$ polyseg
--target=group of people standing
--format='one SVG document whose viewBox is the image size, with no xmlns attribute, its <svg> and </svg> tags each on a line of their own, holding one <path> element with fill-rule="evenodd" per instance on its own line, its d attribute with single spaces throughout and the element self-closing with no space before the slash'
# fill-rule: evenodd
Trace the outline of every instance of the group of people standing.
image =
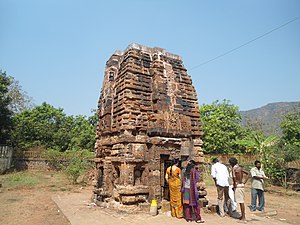
<svg viewBox="0 0 300 225">
<path fill-rule="evenodd" d="M 211 175 L 214 179 L 217 190 L 217 195 L 219 211 L 220 216 L 223 217 L 227 214 L 231 217 L 236 209 L 235 204 L 239 204 L 241 212 L 240 221 L 246 223 L 245 210 L 245 199 L 244 186 L 250 177 L 250 174 L 252 178 L 251 193 L 251 202 L 250 211 L 264 211 L 264 207 L 265 203 L 264 198 L 264 180 L 268 179 L 265 175 L 261 167 L 261 163 L 257 160 L 254 162 L 255 166 L 251 169 L 250 173 L 237 163 L 239 161 L 234 157 L 229 159 L 229 163 L 231 167 L 231 172 L 232 182 L 230 182 L 230 175 L 228 169 L 224 164 L 220 163 L 217 158 L 213 159 L 213 164 L 211 168 Z M 170 167 L 167 168 L 165 178 L 169 184 L 171 215 L 178 218 L 184 218 L 189 222 L 196 221 L 196 223 L 204 223 L 200 213 L 200 207 L 198 203 L 198 189 L 199 173 L 195 166 L 196 164 L 194 160 L 187 161 L 187 165 L 181 170 L 179 163 L 179 159 L 173 159 Z M 257 198 L 258 200 L 258 207 L 257 204 Z"/>
<path fill-rule="evenodd" d="M 188 223 L 194 221 L 197 223 L 204 223 L 201 217 L 199 204 L 198 203 L 198 189 L 199 173 L 195 166 L 196 164 L 194 160 L 189 160 L 185 168 L 181 169 L 179 166 L 179 159 L 173 159 L 170 167 L 167 168 L 165 177 L 169 185 L 170 194 L 170 198 L 171 216 L 179 218 L 185 218 Z"/>
<path fill-rule="evenodd" d="M 217 158 L 213 159 L 213 164 L 211 168 L 211 174 L 215 182 L 217 188 L 219 212 L 221 217 L 223 217 L 227 214 L 231 217 L 234 210 L 234 205 L 235 203 L 239 204 L 241 213 L 240 221 L 246 223 L 245 210 L 245 199 L 244 186 L 250 177 L 251 173 L 252 180 L 251 189 L 251 205 L 250 210 L 253 211 L 257 210 L 262 211 L 264 210 L 264 180 L 268 179 L 261 168 L 261 163 L 257 159 L 254 163 L 256 166 L 251 169 L 250 173 L 243 168 L 238 164 L 238 160 L 234 157 L 229 159 L 229 163 L 232 168 L 232 190 L 230 184 L 230 178 L 229 174 L 228 169 L 224 164 L 220 163 Z M 230 198 L 230 191 L 234 192 L 233 198 Z M 258 208 L 257 205 L 257 196 L 258 198 Z M 226 210 L 225 212 L 224 207 Z"/>
</svg>

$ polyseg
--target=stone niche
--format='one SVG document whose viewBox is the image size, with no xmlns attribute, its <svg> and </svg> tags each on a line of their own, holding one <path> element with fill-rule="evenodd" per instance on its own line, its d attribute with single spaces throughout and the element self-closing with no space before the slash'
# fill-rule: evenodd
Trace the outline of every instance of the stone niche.
<svg viewBox="0 0 300 225">
<path fill-rule="evenodd" d="M 112 207 L 128 207 L 145 205 L 155 198 L 159 203 L 164 199 L 168 199 L 168 185 L 164 178 L 165 172 L 173 158 L 179 158 L 183 160 L 192 159 L 199 163 L 203 162 L 203 156 L 201 136 L 200 112 L 195 89 L 180 56 L 167 52 L 161 48 L 152 48 L 136 44 L 131 44 L 123 51 L 116 51 L 106 63 L 103 84 L 98 105 L 98 115 L 99 119 L 96 132 L 96 155 L 95 160 L 97 172 L 97 184 L 94 192 L 96 201 L 103 206 Z"/>
</svg>

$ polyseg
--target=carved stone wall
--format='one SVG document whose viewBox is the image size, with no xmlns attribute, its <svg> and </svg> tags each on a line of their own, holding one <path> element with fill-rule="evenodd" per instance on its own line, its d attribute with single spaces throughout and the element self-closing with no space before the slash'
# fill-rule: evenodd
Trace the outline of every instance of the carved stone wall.
<svg viewBox="0 0 300 225">
<path fill-rule="evenodd" d="M 98 180 L 97 187 L 95 192 L 99 201 L 109 204 L 113 201 L 118 205 L 135 205 L 155 199 L 159 201 L 166 195 L 166 184 L 164 178 L 164 174 L 170 160 L 174 158 L 180 158 L 184 160 L 189 158 L 199 162 L 203 162 L 200 115 L 196 92 L 192 84 L 191 78 L 187 73 L 180 56 L 169 53 L 160 48 L 151 48 L 136 44 L 130 44 L 125 51 L 116 51 L 107 62 L 104 74 L 104 80 L 98 106 L 98 112 L 99 120 L 96 133 L 96 156 L 95 160 L 98 173 Z"/>
</svg>

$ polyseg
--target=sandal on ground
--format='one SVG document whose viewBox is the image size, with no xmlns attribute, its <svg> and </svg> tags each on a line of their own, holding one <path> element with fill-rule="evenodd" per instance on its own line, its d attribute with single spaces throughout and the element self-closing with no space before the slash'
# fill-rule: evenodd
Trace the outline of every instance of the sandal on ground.
<svg viewBox="0 0 300 225">
<path fill-rule="evenodd" d="M 196 223 L 204 223 L 206 221 L 202 220 L 197 220 Z"/>
</svg>

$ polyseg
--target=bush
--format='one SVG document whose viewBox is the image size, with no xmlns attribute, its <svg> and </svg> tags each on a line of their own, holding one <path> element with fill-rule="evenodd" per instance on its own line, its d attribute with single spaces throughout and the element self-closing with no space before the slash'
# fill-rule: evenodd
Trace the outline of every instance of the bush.
<svg viewBox="0 0 300 225">
<path fill-rule="evenodd" d="M 63 163 L 65 160 L 65 154 L 64 152 L 60 152 L 56 150 L 51 149 L 43 152 L 43 157 L 47 159 L 48 160 L 48 164 L 54 169 L 56 170 L 60 170 L 63 169 Z"/>
<path fill-rule="evenodd" d="M 78 158 L 82 160 L 88 161 L 93 159 L 94 155 L 94 153 L 90 151 L 86 150 L 82 150 L 78 151 L 74 150 L 70 150 L 63 152 L 62 152 L 55 150 L 51 149 L 44 152 L 43 153 L 43 157 L 47 159 L 50 166 L 51 165 L 54 169 L 59 170 L 65 169 L 65 168 L 68 164 L 68 162 L 71 162 L 73 158 Z"/>
<path fill-rule="evenodd" d="M 66 174 L 70 182 L 73 184 L 77 183 L 77 181 L 78 177 L 84 173 L 90 166 L 91 168 L 90 159 L 91 161 L 94 157 L 94 153 L 90 151 L 86 150 L 77 151 L 75 150 L 69 150 L 64 152 L 60 152 L 56 150 L 49 150 L 45 152 L 44 153 L 44 157 L 46 157 L 49 161 L 49 163 L 54 169 L 59 170 L 63 170 Z"/>
<path fill-rule="evenodd" d="M 69 181 L 73 184 L 77 183 L 77 180 L 81 174 L 85 172 L 89 167 L 89 164 L 87 160 L 83 159 L 84 160 L 77 158 L 72 158 L 69 164 L 64 168 L 64 172 L 67 174 Z"/>
</svg>

